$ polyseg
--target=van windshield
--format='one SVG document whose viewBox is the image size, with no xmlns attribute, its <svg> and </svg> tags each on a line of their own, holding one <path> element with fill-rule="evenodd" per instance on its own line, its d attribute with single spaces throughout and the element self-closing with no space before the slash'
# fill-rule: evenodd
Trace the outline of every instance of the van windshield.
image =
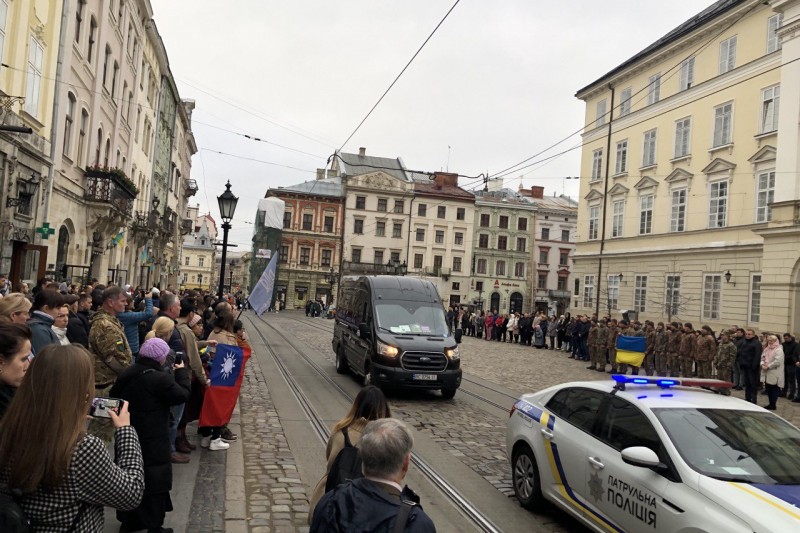
<svg viewBox="0 0 800 533">
<path fill-rule="evenodd" d="M 433 303 L 406 301 L 407 302 L 383 303 L 378 303 L 375 308 L 377 325 L 381 330 L 397 334 L 448 336 L 449 332 L 446 323 L 446 318 L 442 307 Z"/>
</svg>

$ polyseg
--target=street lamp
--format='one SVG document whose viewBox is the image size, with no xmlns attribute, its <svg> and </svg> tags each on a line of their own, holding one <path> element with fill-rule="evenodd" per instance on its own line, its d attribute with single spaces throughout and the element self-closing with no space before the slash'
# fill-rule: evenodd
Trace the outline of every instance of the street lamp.
<svg viewBox="0 0 800 533">
<path fill-rule="evenodd" d="M 228 233 L 231 228 L 230 220 L 232 220 L 238 201 L 238 197 L 234 196 L 230 189 L 231 185 L 229 179 L 226 185 L 226 191 L 221 195 L 217 197 L 221 219 L 222 219 L 223 237 L 221 262 L 220 267 L 220 276 L 217 297 L 221 300 L 223 296 L 223 292 L 226 262 L 226 258 L 228 242 Z"/>
<path fill-rule="evenodd" d="M 229 292 L 233 294 L 233 279 L 234 269 L 236 265 L 236 264 L 235 260 L 231 260 L 230 265 L 229 263 L 230 268 L 229 279 Z"/>
</svg>

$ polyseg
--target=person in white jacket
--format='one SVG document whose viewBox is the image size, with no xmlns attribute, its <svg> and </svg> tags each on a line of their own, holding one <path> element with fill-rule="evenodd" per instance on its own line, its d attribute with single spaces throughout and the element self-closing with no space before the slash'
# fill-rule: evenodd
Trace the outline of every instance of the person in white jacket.
<svg viewBox="0 0 800 533">
<path fill-rule="evenodd" d="M 761 381 L 765 383 L 765 389 L 770 403 L 765 408 L 769 410 L 775 410 L 778 397 L 784 385 L 784 355 L 782 346 L 779 341 L 777 336 L 771 334 L 767 336 L 767 346 L 763 349 L 761 357 Z"/>
<path fill-rule="evenodd" d="M 519 334 L 519 314 L 515 312 L 509 315 L 509 319 L 507 324 L 508 342 L 511 343 L 518 342 Z"/>
</svg>

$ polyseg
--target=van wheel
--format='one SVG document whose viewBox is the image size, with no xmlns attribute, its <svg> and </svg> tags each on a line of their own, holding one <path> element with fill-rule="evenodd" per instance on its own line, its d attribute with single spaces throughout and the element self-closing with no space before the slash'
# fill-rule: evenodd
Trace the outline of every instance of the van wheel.
<svg viewBox="0 0 800 533">
<path fill-rule="evenodd" d="M 341 374 L 345 374 L 349 373 L 349 368 L 343 348 L 340 346 L 336 353 L 335 366 L 337 373 Z"/>
<path fill-rule="evenodd" d="M 442 397 L 445 399 L 451 399 L 455 396 L 456 392 L 457 389 L 453 388 L 442 388 L 441 391 Z"/>
<path fill-rule="evenodd" d="M 540 477 L 537 462 L 530 448 L 526 445 L 521 445 L 514 452 L 512 460 L 512 483 L 515 495 L 522 507 L 531 510 L 541 510 L 545 502 L 542 492 Z"/>
</svg>

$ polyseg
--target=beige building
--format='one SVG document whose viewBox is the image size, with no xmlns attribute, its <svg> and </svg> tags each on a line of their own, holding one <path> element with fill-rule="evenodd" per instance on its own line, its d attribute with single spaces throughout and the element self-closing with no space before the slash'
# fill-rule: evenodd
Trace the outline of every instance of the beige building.
<svg viewBox="0 0 800 533">
<path fill-rule="evenodd" d="M 178 288 L 183 289 L 215 290 L 219 281 L 215 276 L 216 248 L 214 244 L 217 234 L 216 223 L 210 215 L 199 215 L 198 206 L 187 208 L 186 219 L 194 221 L 194 227 L 191 233 L 183 237 L 180 273 L 177 284 Z"/>
<path fill-rule="evenodd" d="M 582 157 L 573 310 L 615 314 L 627 309 L 637 312 L 640 319 L 676 319 L 719 327 L 737 324 L 775 331 L 798 330 L 800 230 L 796 213 L 800 195 L 798 172 L 798 133 L 800 81 L 800 43 L 795 36 L 800 8 L 797 1 L 777 1 L 767 5 L 757 0 L 721 1 L 712 5 L 576 94 L 587 106 Z M 790 98 L 781 100 L 781 91 Z"/>
</svg>

